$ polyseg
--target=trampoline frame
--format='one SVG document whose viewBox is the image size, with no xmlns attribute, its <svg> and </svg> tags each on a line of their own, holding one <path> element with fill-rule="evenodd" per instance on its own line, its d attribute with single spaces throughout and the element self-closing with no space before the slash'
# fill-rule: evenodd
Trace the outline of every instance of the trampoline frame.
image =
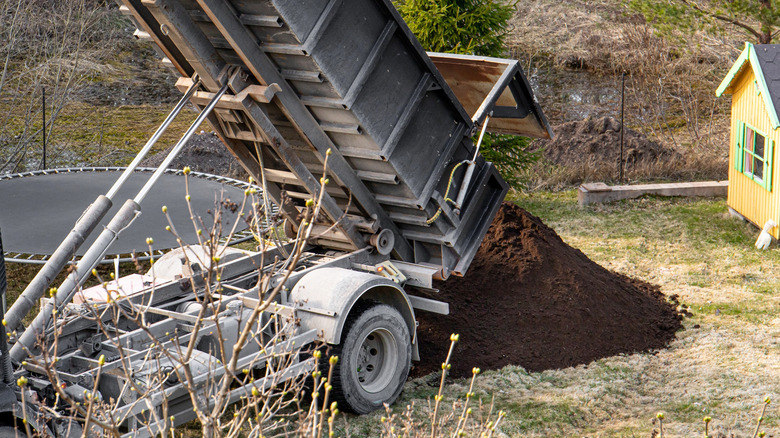
<svg viewBox="0 0 780 438">
<path fill-rule="evenodd" d="M 30 171 L 11 174 L 0 174 L 0 181 L 36 176 L 65 173 L 123 171 L 127 167 L 115 166 L 83 166 Z M 254 184 L 228 177 L 195 171 L 190 171 L 188 176 L 202 179 L 232 186 L 241 190 L 256 189 L 258 196 L 263 196 L 262 188 Z M 11 263 L 34 264 L 46 264 L 51 254 L 30 253 L 11 251 L 4 251 L 3 256 L 5 261 Z M 171 249 L 160 250 L 146 251 L 138 253 L 115 254 L 105 258 L 101 263 L 114 263 L 118 255 L 119 262 L 144 261 L 161 256 Z M 222 238 L 220 244 L 234 245 L 254 238 L 250 229 L 235 232 L 229 242 Z M 184 176 L 183 169 L 167 169 L 163 172 L 168 175 Z M 134 172 L 154 172 L 157 168 L 139 167 Z M 278 212 L 278 208 L 269 198 L 268 202 L 274 214 Z M 79 258 L 75 256 L 68 264 L 74 264 L 78 262 Z"/>
</svg>

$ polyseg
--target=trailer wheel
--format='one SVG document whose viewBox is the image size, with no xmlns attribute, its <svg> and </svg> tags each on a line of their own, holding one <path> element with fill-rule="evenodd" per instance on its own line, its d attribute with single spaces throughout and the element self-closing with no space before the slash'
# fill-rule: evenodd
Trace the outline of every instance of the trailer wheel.
<svg viewBox="0 0 780 438">
<path fill-rule="evenodd" d="M 390 404 L 398 397 L 408 376 L 411 362 L 411 342 L 409 330 L 401 314 L 394 308 L 388 305 L 368 302 L 352 311 L 345 325 L 341 343 L 330 351 L 339 358 L 333 370 L 332 384 L 334 397 L 338 404 L 339 409 L 361 414 L 368 413 L 380 408 L 386 403 Z"/>
</svg>

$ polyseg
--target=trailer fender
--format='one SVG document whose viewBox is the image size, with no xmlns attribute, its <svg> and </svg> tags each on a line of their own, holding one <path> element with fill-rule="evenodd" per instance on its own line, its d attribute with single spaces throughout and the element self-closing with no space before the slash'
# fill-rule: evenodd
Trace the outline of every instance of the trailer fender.
<svg viewBox="0 0 780 438">
<path fill-rule="evenodd" d="M 359 300 L 374 300 L 394 307 L 401 313 L 408 327 L 413 345 L 413 357 L 417 359 L 416 326 L 414 312 L 410 302 L 402 287 L 387 278 L 377 275 L 340 268 L 326 267 L 316 269 L 302 277 L 296 284 L 290 294 L 290 300 L 297 311 L 296 315 L 300 320 L 301 330 L 315 329 L 322 334 L 324 341 L 331 344 L 340 344 L 343 328 L 350 311 Z"/>
</svg>

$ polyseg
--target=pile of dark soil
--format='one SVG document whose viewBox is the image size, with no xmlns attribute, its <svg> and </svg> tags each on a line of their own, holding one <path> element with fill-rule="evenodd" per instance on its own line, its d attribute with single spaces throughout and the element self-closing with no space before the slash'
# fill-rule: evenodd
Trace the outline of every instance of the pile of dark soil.
<svg viewBox="0 0 780 438">
<path fill-rule="evenodd" d="M 538 218 L 512 204 L 504 203 L 489 230 L 465 278 L 453 278 L 435 285 L 441 291 L 426 296 L 450 303 L 450 315 L 444 316 L 423 312 L 418 313 L 421 362 L 416 364 L 412 374 L 419 376 L 438 370 L 447 353 L 451 332 L 460 334 L 451 371 L 454 377 L 470 376 L 472 368 L 497 369 L 510 364 L 519 365 L 530 371 L 564 368 L 623 353 L 639 352 L 662 348 L 670 342 L 681 327 L 681 316 L 673 302 L 668 302 L 657 286 L 609 271 L 589 259 L 580 251 L 568 245 Z"/>
<path fill-rule="evenodd" d="M 544 147 L 544 155 L 546 159 L 553 163 L 564 166 L 572 166 L 585 164 L 596 165 L 617 163 L 620 156 L 620 122 L 611 117 L 593 118 L 589 117 L 583 120 L 565 123 L 552 127 L 555 137 L 552 141 L 546 140 L 537 140 L 530 146 L 533 151 Z M 651 164 L 660 161 L 665 161 L 682 158 L 679 153 L 647 138 L 639 132 L 629 128 L 625 128 L 624 137 L 623 155 L 626 168 L 630 168 L 641 163 Z"/>
<path fill-rule="evenodd" d="M 169 166 L 169 168 L 178 169 L 188 166 L 195 171 L 224 176 L 245 181 L 248 179 L 248 174 L 241 166 L 238 161 L 229 151 L 216 134 L 212 133 L 201 133 L 193 136 Z M 158 167 L 169 153 L 173 146 L 165 150 L 147 158 L 141 163 L 141 167 Z"/>
</svg>

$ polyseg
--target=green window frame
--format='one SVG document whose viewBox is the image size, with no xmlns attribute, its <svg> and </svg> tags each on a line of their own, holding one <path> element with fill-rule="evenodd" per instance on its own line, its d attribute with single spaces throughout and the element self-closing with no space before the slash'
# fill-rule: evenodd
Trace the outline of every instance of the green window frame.
<svg viewBox="0 0 780 438">
<path fill-rule="evenodd" d="M 737 132 L 737 140 L 735 160 L 735 168 L 743 174 L 770 192 L 772 191 L 773 160 L 774 150 L 774 141 L 768 138 L 765 134 L 746 123 L 738 121 Z"/>
</svg>

